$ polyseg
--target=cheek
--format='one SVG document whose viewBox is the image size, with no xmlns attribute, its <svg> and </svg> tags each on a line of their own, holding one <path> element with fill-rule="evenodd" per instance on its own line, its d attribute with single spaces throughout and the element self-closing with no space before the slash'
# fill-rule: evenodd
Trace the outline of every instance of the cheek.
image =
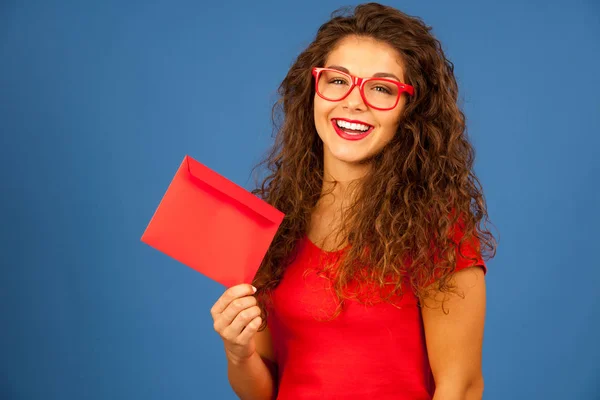
<svg viewBox="0 0 600 400">
<path fill-rule="evenodd" d="M 393 136 L 396 132 L 399 125 L 399 119 L 398 115 L 383 115 L 379 118 L 380 126 L 387 136 Z"/>
<path fill-rule="evenodd" d="M 315 95 L 314 104 L 314 110 L 315 118 L 317 119 L 322 118 L 327 115 L 326 114 L 328 110 L 327 109 L 326 105 L 320 97 L 316 96 Z"/>
<path fill-rule="evenodd" d="M 386 128 L 392 130 L 396 132 L 401 122 L 402 117 L 405 105 L 405 102 L 403 98 L 401 98 L 396 108 L 386 113 L 381 115 L 382 124 L 385 124 Z"/>
<path fill-rule="evenodd" d="M 321 97 L 316 96 L 314 100 L 314 118 L 317 129 L 322 128 L 327 124 L 332 111 L 334 107 L 332 106 L 331 102 L 327 102 L 320 98 Z"/>
</svg>

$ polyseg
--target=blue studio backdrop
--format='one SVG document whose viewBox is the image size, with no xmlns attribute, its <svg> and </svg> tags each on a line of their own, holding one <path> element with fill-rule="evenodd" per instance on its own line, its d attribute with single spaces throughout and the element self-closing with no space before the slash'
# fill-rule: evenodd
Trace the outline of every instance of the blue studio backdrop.
<svg viewBox="0 0 600 400">
<path fill-rule="evenodd" d="M 0 225 L 0 398 L 20 400 L 55 399 L 236 399 L 228 384 L 222 342 L 211 326 L 210 308 L 224 287 L 140 242 L 140 237 L 186 153 L 247 189 L 254 187 L 251 171 L 272 142 L 270 113 L 277 88 L 297 54 L 313 39 L 317 29 L 335 8 L 354 4 L 328 0 L 263 2 L 135 1 L 4 1 L 0 2 L 0 171 L 2 219 Z M 598 260 L 600 107 L 600 6 L 596 0 L 487 2 L 464 0 L 460 1 L 387 2 L 405 12 L 422 17 L 431 26 L 454 64 L 470 136 L 477 152 L 476 171 L 484 187 L 490 215 L 500 239 L 497 256 L 489 262 L 487 318 L 484 345 L 485 399 L 598 399 L 600 308 L 600 264 Z"/>
</svg>

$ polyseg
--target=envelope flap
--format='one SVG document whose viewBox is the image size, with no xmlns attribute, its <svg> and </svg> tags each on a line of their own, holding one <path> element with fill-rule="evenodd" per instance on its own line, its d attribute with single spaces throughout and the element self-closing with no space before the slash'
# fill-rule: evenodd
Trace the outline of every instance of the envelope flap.
<svg viewBox="0 0 600 400">
<path fill-rule="evenodd" d="M 187 155 L 184 157 L 184 164 L 187 165 L 187 169 L 190 175 L 204 182 L 220 192 L 237 201 L 243 204 L 255 212 L 263 216 L 269 220 L 276 223 L 280 223 L 284 216 L 282 212 L 275 208 L 238 185 L 205 166 Z"/>
</svg>

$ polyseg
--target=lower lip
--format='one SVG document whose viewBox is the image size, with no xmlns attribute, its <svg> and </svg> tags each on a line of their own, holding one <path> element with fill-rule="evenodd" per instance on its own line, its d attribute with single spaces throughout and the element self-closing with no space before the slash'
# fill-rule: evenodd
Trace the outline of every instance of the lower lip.
<svg viewBox="0 0 600 400">
<path fill-rule="evenodd" d="M 364 138 L 370 134 L 374 128 L 375 127 L 370 127 L 368 130 L 363 133 L 359 134 L 349 134 L 344 131 L 339 127 L 335 121 L 336 120 L 331 120 L 334 129 L 338 135 L 344 139 L 349 140 L 354 140 L 354 141 L 363 139 Z"/>
</svg>

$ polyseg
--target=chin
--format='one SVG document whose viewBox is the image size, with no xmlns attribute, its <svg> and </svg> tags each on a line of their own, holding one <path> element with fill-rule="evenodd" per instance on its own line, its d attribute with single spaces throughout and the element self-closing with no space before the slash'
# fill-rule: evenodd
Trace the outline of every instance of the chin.
<svg viewBox="0 0 600 400">
<path fill-rule="evenodd" d="M 332 158 L 338 161 L 350 164 L 357 164 L 357 165 L 362 163 L 370 158 L 370 154 L 362 154 L 355 151 L 351 153 L 350 152 L 342 151 L 337 152 L 333 151 L 331 153 Z"/>
</svg>

